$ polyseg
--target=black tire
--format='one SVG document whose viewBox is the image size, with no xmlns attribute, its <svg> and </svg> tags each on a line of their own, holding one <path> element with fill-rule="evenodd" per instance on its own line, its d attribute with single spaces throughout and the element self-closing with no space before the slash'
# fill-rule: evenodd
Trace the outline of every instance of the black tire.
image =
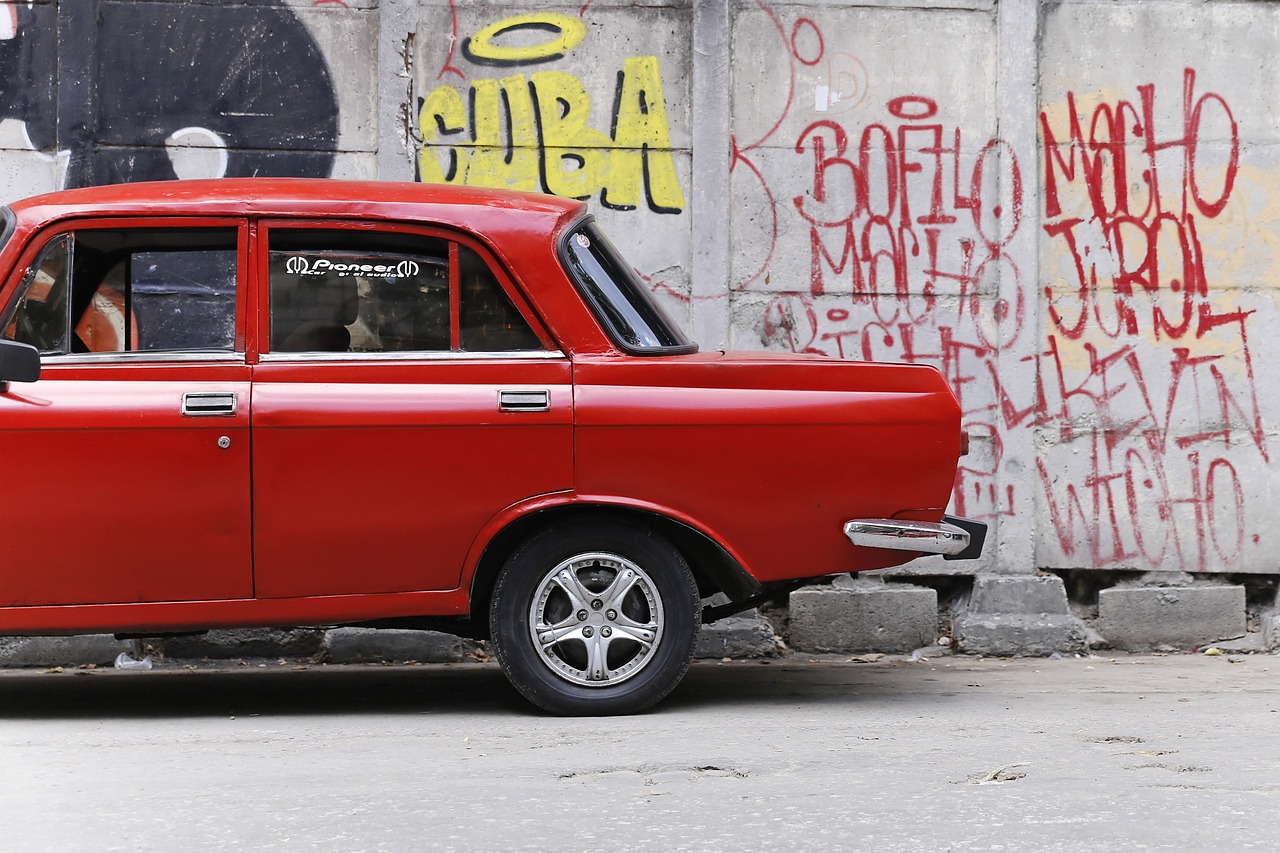
<svg viewBox="0 0 1280 853">
<path fill-rule="evenodd" d="M 692 658 L 700 624 L 700 599 L 696 583 L 684 558 L 665 538 L 641 527 L 613 521 L 578 521 L 547 529 L 528 540 L 509 559 L 498 577 L 490 609 L 491 635 L 500 665 L 515 688 L 534 704 L 553 713 L 577 716 L 631 714 L 649 707 L 667 695 L 682 679 Z"/>
</svg>

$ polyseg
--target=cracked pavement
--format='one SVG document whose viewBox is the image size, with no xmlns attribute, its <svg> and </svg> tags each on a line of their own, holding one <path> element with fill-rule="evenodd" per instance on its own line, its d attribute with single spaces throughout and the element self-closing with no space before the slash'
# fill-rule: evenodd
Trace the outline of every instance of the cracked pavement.
<svg viewBox="0 0 1280 853">
<path fill-rule="evenodd" d="M 1280 656 L 1105 655 L 1087 658 L 997 660 L 947 656 L 921 660 L 794 655 L 773 661 L 697 662 L 680 688 L 654 711 L 635 717 L 568 719 L 540 715 L 516 696 L 494 664 L 292 667 L 271 661 L 195 670 L 161 665 L 151 671 L 0 671 L 0 790 L 7 851 L 210 850 L 529 850 L 634 847 L 669 850 L 1057 851 L 1274 849 L 1280 820 Z"/>
</svg>

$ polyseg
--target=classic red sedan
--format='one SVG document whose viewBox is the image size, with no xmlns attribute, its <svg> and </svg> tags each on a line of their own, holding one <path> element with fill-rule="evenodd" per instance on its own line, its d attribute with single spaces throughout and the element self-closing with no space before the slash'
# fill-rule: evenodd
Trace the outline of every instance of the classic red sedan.
<svg viewBox="0 0 1280 853">
<path fill-rule="evenodd" d="M 0 634 L 97 633 L 151 635 L 240 626 L 422 626 L 491 638 L 504 671 L 520 692 L 542 708 L 565 714 L 625 714 L 650 706 L 674 688 L 689 666 L 700 624 L 759 603 L 804 579 L 895 565 L 927 553 L 970 559 L 981 551 L 985 525 L 943 515 L 964 441 L 956 397 L 931 367 L 847 362 L 810 356 L 700 351 L 665 315 L 581 203 L 545 196 L 412 184 L 248 179 L 140 184 L 71 190 L 4 207 L 0 275 L 0 429 L 7 487 L 0 552 Z M 719 591 L 732 603 L 705 609 L 702 600 Z"/>
</svg>

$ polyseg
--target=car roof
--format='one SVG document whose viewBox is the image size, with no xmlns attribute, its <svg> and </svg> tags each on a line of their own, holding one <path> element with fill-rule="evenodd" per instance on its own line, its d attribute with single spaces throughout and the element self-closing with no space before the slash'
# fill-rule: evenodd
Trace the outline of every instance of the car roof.
<svg viewBox="0 0 1280 853">
<path fill-rule="evenodd" d="M 584 202 L 527 192 L 420 183 L 379 181 L 351 181 L 314 178 L 227 178 L 130 183 L 63 190 L 17 201 L 9 205 L 20 222 L 38 227 L 45 222 L 70 216 L 120 215 L 197 215 L 355 217 L 409 220 L 425 219 L 483 230 L 519 219 L 523 228 L 552 231 L 557 223 L 585 212 Z"/>
</svg>

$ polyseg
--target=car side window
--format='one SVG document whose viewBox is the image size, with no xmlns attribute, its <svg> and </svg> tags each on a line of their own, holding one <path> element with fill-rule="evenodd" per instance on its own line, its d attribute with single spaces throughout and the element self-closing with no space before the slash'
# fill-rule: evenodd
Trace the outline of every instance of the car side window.
<svg viewBox="0 0 1280 853">
<path fill-rule="evenodd" d="M 495 278 L 487 264 L 469 247 L 459 246 L 457 252 L 459 277 L 460 349 L 474 352 L 541 349 L 541 343 Z"/>
<path fill-rule="evenodd" d="M 24 279 L 11 317 L 4 322 L 4 337 L 35 345 L 44 354 L 191 351 L 232 351 L 234 346 L 237 266 L 237 231 L 233 228 L 206 229 L 88 229 L 59 236 L 44 249 Z"/>
<path fill-rule="evenodd" d="M 361 230 L 276 228 L 270 231 L 268 253 L 270 288 L 270 352 L 325 352 L 392 353 L 465 351 L 498 352 L 543 349 L 542 343 L 486 263 L 472 248 L 444 238 L 394 232 L 370 232 Z"/>
<path fill-rule="evenodd" d="M 3 326 L 3 338 L 33 345 L 43 354 L 65 352 L 69 326 L 68 299 L 69 262 L 71 237 L 63 234 L 46 246 L 25 276 L 19 290 L 20 295 Z"/>
</svg>

